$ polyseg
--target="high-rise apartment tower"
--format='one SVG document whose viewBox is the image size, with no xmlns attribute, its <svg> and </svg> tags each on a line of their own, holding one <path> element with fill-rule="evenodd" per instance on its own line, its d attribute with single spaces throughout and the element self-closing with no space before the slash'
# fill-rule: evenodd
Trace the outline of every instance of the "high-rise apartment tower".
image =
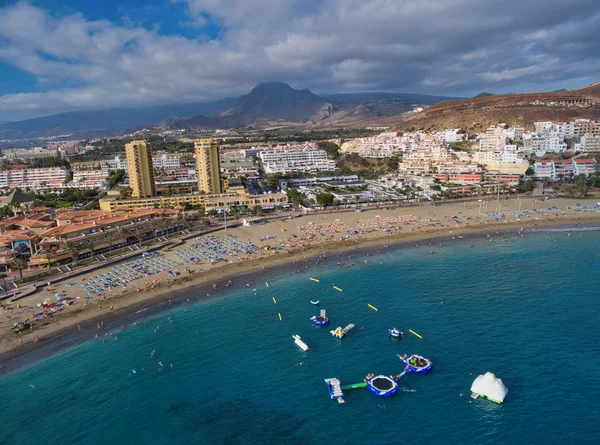
<svg viewBox="0 0 600 445">
<path fill-rule="evenodd" d="M 126 144 L 125 149 L 126 153 L 129 181 L 133 198 L 141 198 L 156 196 L 156 190 L 151 145 L 149 142 L 141 140 L 135 140 Z"/>
<path fill-rule="evenodd" d="M 202 139 L 195 142 L 195 149 L 198 177 L 198 187 L 199 191 L 211 194 L 221 193 L 220 168 L 218 148 L 218 139 Z"/>
</svg>

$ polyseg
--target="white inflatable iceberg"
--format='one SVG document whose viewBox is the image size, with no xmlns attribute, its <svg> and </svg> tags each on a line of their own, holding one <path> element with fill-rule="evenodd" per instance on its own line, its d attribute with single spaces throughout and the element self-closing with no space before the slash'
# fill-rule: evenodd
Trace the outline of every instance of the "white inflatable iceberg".
<svg viewBox="0 0 600 445">
<path fill-rule="evenodd" d="M 471 387 L 472 397 L 476 399 L 477 397 L 482 396 L 496 403 L 503 403 L 508 391 L 501 379 L 497 378 L 492 372 L 487 372 L 483 375 L 479 375 L 474 381 Z"/>
</svg>

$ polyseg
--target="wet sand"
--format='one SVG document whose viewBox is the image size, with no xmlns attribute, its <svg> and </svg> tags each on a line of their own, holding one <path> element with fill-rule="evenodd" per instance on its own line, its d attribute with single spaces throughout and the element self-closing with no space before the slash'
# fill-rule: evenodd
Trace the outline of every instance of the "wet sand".
<svg viewBox="0 0 600 445">
<path fill-rule="evenodd" d="M 173 278 L 162 272 L 156 275 L 161 280 L 154 288 L 137 291 L 135 281 L 126 292 L 118 292 L 87 305 L 76 304 L 55 316 L 42 320 L 38 328 L 23 335 L 22 345 L 18 335 L 8 332 L 14 319 L 2 320 L 0 340 L 0 373 L 10 371 L 92 338 L 98 333 L 97 324 L 102 322 L 104 329 L 114 329 L 124 324 L 128 325 L 174 305 L 216 296 L 263 279 L 297 271 L 294 262 L 308 260 L 309 269 L 300 273 L 309 273 L 314 266 L 314 257 L 326 253 L 328 263 L 355 249 L 369 251 L 382 246 L 415 245 L 434 238 L 440 238 L 447 242 L 475 239 L 485 235 L 497 236 L 496 231 L 507 232 L 536 227 L 590 225 L 600 224 L 600 212 L 574 212 L 573 207 L 577 203 L 593 206 L 595 202 L 579 200 L 556 200 L 557 211 L 532 213 L 530 217 L 507 215 L 498 221 L 484 213 L 496 210 L 497 202 L 488 202 L 488 209 L 484 208 L 485 203 L 474 201 L 470 203 L 449 203 L 442 206 L 411 207 L 391 210 L 376 210 L 360 213 L 339 213 L 308 215 L 282 222 L 272 222 L 257 226 L 230 229 L 226 232 L 242 241 L 254 243 L 262 247 L 255 254 L 228 258 L 229 262 L 213 265 L 188 265 L 192 271 Z M 66 290 L 70 297 L 80 292 L 79 287 L 67 288 L 64 282 L 50 293 L 42 291 L 22 300 L 22 306 L 33 305 L 57 290 Z M 385 218 L 409 218 L 414 218 L 413 225 L 398 227 L 396 232 L 384 232 L 378 227 Z M 503 211 L 508 212 L 525 208 L 525 203 L 532 205 L 530 201 L 512 199 L 500 202 Z M 368 227 L 363 232 L 346 237 L 343 230 L 347 224 L 355 228 Z M 324 236 L 305 234 L 313 226 L 319 226 Z M 420 221 L 435 218 L 438 223 L 425 227 Z M 538 202 L 538 206 L 550 207 L 550 201 Z M 452 216 L 458 216 L 459 224 L 453 220 Z M 33 343 L 33 336 L 39 338 L 39 342 Z M 174 252 L 165 252 L 165 256 L 172 256 Z M 270 246 L 271 250 L 264 250 L 264 246 Z M 227 287 L 229 279 L 233 285 Z M 97 307 L 100 300 L 102 308 Z"/>
</svg>

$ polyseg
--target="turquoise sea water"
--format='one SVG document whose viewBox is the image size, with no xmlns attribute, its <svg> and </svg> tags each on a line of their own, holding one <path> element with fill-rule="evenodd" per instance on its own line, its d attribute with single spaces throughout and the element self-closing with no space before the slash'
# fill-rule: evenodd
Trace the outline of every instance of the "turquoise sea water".
<svg viewBox="0 0 600 445">
<path fill-rule="evenodd" d="M 258 296 L 239 285 L 222 296 L 178 307 L 122 331 L 86 343 L 0 380 L 0 443 L 13 445 L 37 443 L 52 444 L 364 444 L 397 444 L 417 441 L 424 444 L 510 444 L 599 443 L 600 333 L 600 233 L 555 233 L 509 239 L 448 241 L 446 246 L 383 249 L 380 258 L 374 251 L 352 254 L 355 267 L 339 268 L 331 257 L 320 268 L 311 262 L 309 271 L 295 276 L 289 268 L 266 272 L 254 281 Z M 346 391 L 346 405 L 330 400 L 323 378 L 337 377 L 345 384 L 361 382 L 367 373 L 398 374 L 402 369 L 396 353 L 419 353 L 433 359 L 435 369 L 428 375 L 406 375 L 400 386 L 417 392 L 403 392 L 392 398 L 379 398 L 365 389 Z M 467 397 L 474 377 L 489 370 L 501 377 L 510 391 L 503 406 Z M 327 328 L 313 328 L 308 318 L 326 308 L 333 325 Z M 329 329 L 352 322 L 357 326 L 342 342 L 329 336 Z M 293 344 L 292 334 L 300 334 L 311 349 L 304 354 Z M 394 326 L 406 332 L 403 339 L 391 339 L 387 331 Z M 407 333 L 409 328 L 423 335 L 421 340 Z M 322 301 L 319 307 L 311 306 L 310 299 Z M 344 290 L 340 293 L 332 289 L 332 282 Z M 320 284 L 309 280 L 310 275 L 321 279 Z M 368 309 L 368 303 L 379 308 L 378 312 Z"/>
</svg>

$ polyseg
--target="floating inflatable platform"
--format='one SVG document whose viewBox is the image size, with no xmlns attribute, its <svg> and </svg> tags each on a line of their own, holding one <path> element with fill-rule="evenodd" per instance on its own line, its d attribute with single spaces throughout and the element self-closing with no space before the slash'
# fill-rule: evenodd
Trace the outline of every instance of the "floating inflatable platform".
<svg viewBox="0 0 600 445">
<path fill-rule="evenodd" d="M 338 403 L 345 403 L 343 396 L 344 396 L 339 379 L 335 378 L 324 379 L 327 385 L 331 399 L 337 399 Z"/>
<path fill-rule="evenodd" d="M 327 326 L 330 322 L 326 315 L 326 310 L 322 309 L 319 316 L 314 316 L 310 319 L 315 326 Z"/>
<path fill-rule="evenodd" d="M 389 377 L 382 375 L 377 375 L 367 380 L 367 386 L 369 390 L 376 395 L 382 397 L 390 397 L 398 392 L 398 384 L 394 380 Z"/>
<path fill-rule="evenodd" d="M 406 371 L 410 373 L 426 373 L 430 372 L 433 366 L 431 360 L 416 354 L 408 356 L 407 355 L 401 356 L 397 356 L 404 362 Z"/>
</svg>

